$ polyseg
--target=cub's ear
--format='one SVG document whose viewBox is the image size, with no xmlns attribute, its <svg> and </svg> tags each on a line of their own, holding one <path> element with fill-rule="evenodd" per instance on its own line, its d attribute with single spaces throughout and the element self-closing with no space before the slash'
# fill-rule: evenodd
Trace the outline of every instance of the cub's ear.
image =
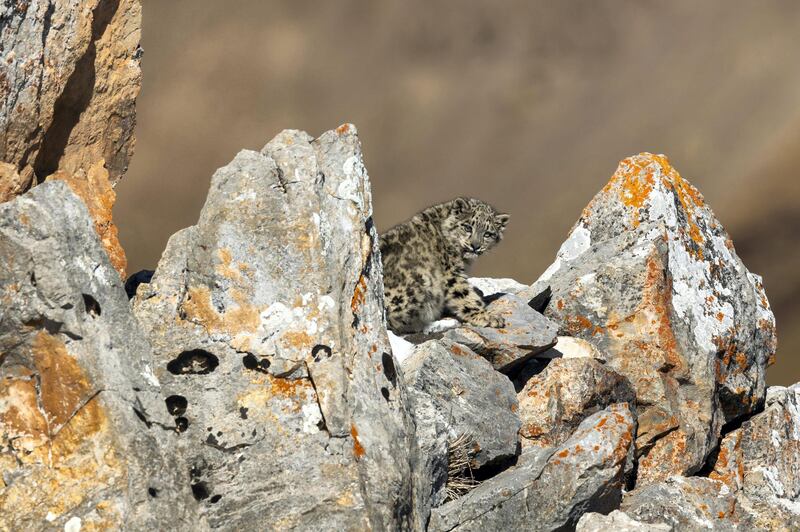
<svg viewBox="0 0 800 532">
<path fill-rule="evenodd" d="M 468 203 L 466 199 L 461 197 L 457 197 L 453 202 L 453 209 L 454 213 L 459 214 L 463 213 L 467 211 L 469 207 Z"/>
<path fill-rule="evenodd" d="M 499 214 L 495 216 L 495 219 L 498 224 L 498 225 L 501 230 L 505 228 L 507 224 L 510 219 L 510 215 L 508 214 Z"/>
</svg>

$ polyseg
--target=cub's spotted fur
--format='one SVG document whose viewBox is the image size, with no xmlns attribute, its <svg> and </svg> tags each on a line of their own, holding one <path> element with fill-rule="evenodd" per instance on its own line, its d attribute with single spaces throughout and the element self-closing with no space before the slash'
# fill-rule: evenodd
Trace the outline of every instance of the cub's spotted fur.
<svg viewBox="0 0 800 532">
<path fill-rule="evenodd" d="M 491 206 L 477 199 L 460 197 L 428 208 L 389 230 L 381 238 L 380 247 L 384 271 L 385 303 L 389 328 L 398 333 L 418 332 L 430 323 L 446 315 L 451 315 L 465 322 L 478 326 L 504 327 L 504 319 L 490 314 L 481 298 L 468 282 L 466 270 L 475 258 L 488 250 L 500 241 L 509 218 L 509 214 L 500 214 Z"/>
</svg>

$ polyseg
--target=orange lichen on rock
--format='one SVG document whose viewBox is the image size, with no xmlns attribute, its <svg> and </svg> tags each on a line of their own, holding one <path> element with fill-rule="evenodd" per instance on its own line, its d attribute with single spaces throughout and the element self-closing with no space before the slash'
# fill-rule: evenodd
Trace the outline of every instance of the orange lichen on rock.
<svg viewBox="0 0 800 532">
<path fill-rule="evenodd" d="M 233 334 L 241 332 L 255 332 L 260 324 L 260 309 L 248 302 L 244 294 L 237 291 L 233 292 L 234 299 L 239 305 L 225 309 L 221 314 L 215 307 L 211 299 L 211 293 L 208 286 L 189 286 L 181 307 L 186 319 L 200 325 L 213 332 L 227 332 Z"/>
<path fill-rule="evenodd" d="M 355 425 L 351 425 L 350 433 L 353 439 L 353 451 L 356 458 L 359 459 L 365 455 L 365 451 L 359 440 L 358 436 L 358 432 Z"/>
<path fill-rule="evenodd" d="M 351 309 L 355 314 L 360 307 L 364 304 L 366 295 L 367 287 L 366 279 L 362 273 L 359 279 L 354 290 L 353 296 L 351 300 Z"/>
<path fill-rule="evenodd" d="M 100 160 L 86 171 L 80 170 L 73 174 L 62 171 L 58 171 L 50 175 L 46 180 L 58 180 L 66 182 L 72 191 L 82 200 L 94 222 L 94 227 L 102 245 L 109 257 L 113 266 L 124 280 L 126 275 L 127 261 L 125 253 L 118 239 L 118 230 L 112 219 L 112 210 L 116 200 L 116 195 L 109 179 L 109 172 L 105 169 L 104 161 Z"/>
</svg>

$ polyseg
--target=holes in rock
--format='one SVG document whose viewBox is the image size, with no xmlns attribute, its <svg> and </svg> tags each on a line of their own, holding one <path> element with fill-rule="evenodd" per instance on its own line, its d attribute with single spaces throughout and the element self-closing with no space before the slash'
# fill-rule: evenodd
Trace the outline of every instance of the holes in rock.
<svg viewBox="0 0 800 532">
<path fill-rule="evenodd" d="M 167 364 L 167 368 L 169 372 L 175 375 L 196 374 L 208 374 L 215 370 L 219 363 L 218 357 L 207 351 L 200 349 L 194 349 L 183 352 Z"/>
<path fill-rule="evenodd" d="M 180 416 L 184 414 L 188 406 L 188 402 L 186 398 L 182 396 L 178 395 L 172 395 L 166 398 L 165 402 L 169 413 L 174 416 Z"/>
<path fill-rule="evenodd" d="M 35 273 L 31 272 L 30 277 L 30 282 L 33 287 L 37 287 L 37 282 L 36 278 Z"/>
<path fill-rule="evenodd" d="M 185 432 L 188 429 L 189 423 L 188 419 L 184 417 L 175 417 L 176 429 L 175 427 L 176 432 L 181 433 Z"/>
<path fill-rule="evenodd" d="M 156 498 L 158 494 L 158 490 L 155 488 L 152 487 L 148 488 L 148 493 L 150 497 Z"/>
<path fill-rule="evenodd" d="M 190 485 L 191 487 L 194 498 L 199 501 L 203 500 L 209 497 L 209 491 L 207 486 L 205 482 L 198 482 Z"/>
<path fill-rule="evenodd" d="M 384 352 L 382 355 L 382 360 L 383 370 L 386 377 L 391 383 L 394 386 L 396 386 L 396 369 L 392 357 L 389 353 Z"/>
<path fill-rule="evenodd" d="M 251 370 L 258 371 L 264 373 L 268 373 L 267 369 L 268 369 L 270 365 L 270 361 L 265 358 L 260 359 L 252 354 L 249 353 L 243 357 L 242 362 L 245 368 Z"/>
<path fill-rule="evenodd" d="M 149 428 L 150 428 L 151 424 L 142 411 L 134 407 L 133 410 L 138 418 Z"/>
<path fill-rule="evenodd" d="M 223 497 L 219 494 L 212 496 L 209 501 L 210 503 L 215 504 Z"/>
<path fill-rule="evenodd" d="M 390 394 L 389 390 L 385 387 L 382 387 L 381 389 L 381 393 L 386 400 L 388 401 L 390 398 Z"/>
<path fill-rule="evenodd" d="M 86 312 L 93 316 L 101 316 L 101 308 L 99 304 L 93 296 L 84 293 L 82 296 Z"/>
<path fill-rule="evenodd" d="M 243 419 L 248 419 L 247 415 L 248 409 L 249 408 L 244 407 L 240 407 L 239 409 L 240 417 Z"/>
<path fill-rule="evenodd" d="M 330 347 L 322 344 L 317 344 L 312 349 L 312 356 L 315 362 L 318 362 L 324 358 L 330 358 L 332 355 L 332 351 Z"/>
</svg>

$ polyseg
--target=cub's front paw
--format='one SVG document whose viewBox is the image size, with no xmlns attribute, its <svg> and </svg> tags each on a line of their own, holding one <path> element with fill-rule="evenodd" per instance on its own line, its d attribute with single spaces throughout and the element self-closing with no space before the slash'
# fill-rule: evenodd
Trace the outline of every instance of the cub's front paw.
<svg viewBox="0 0 800 532">
<path fill-rule="evenodd" d="M 467 322 L 477 327 L 500 328 L 505 327 L 506 323 L 503 317 L 492 315 L 484 311 L 483 313 L 477 314 L 467 317 Z"/>
</svg>

